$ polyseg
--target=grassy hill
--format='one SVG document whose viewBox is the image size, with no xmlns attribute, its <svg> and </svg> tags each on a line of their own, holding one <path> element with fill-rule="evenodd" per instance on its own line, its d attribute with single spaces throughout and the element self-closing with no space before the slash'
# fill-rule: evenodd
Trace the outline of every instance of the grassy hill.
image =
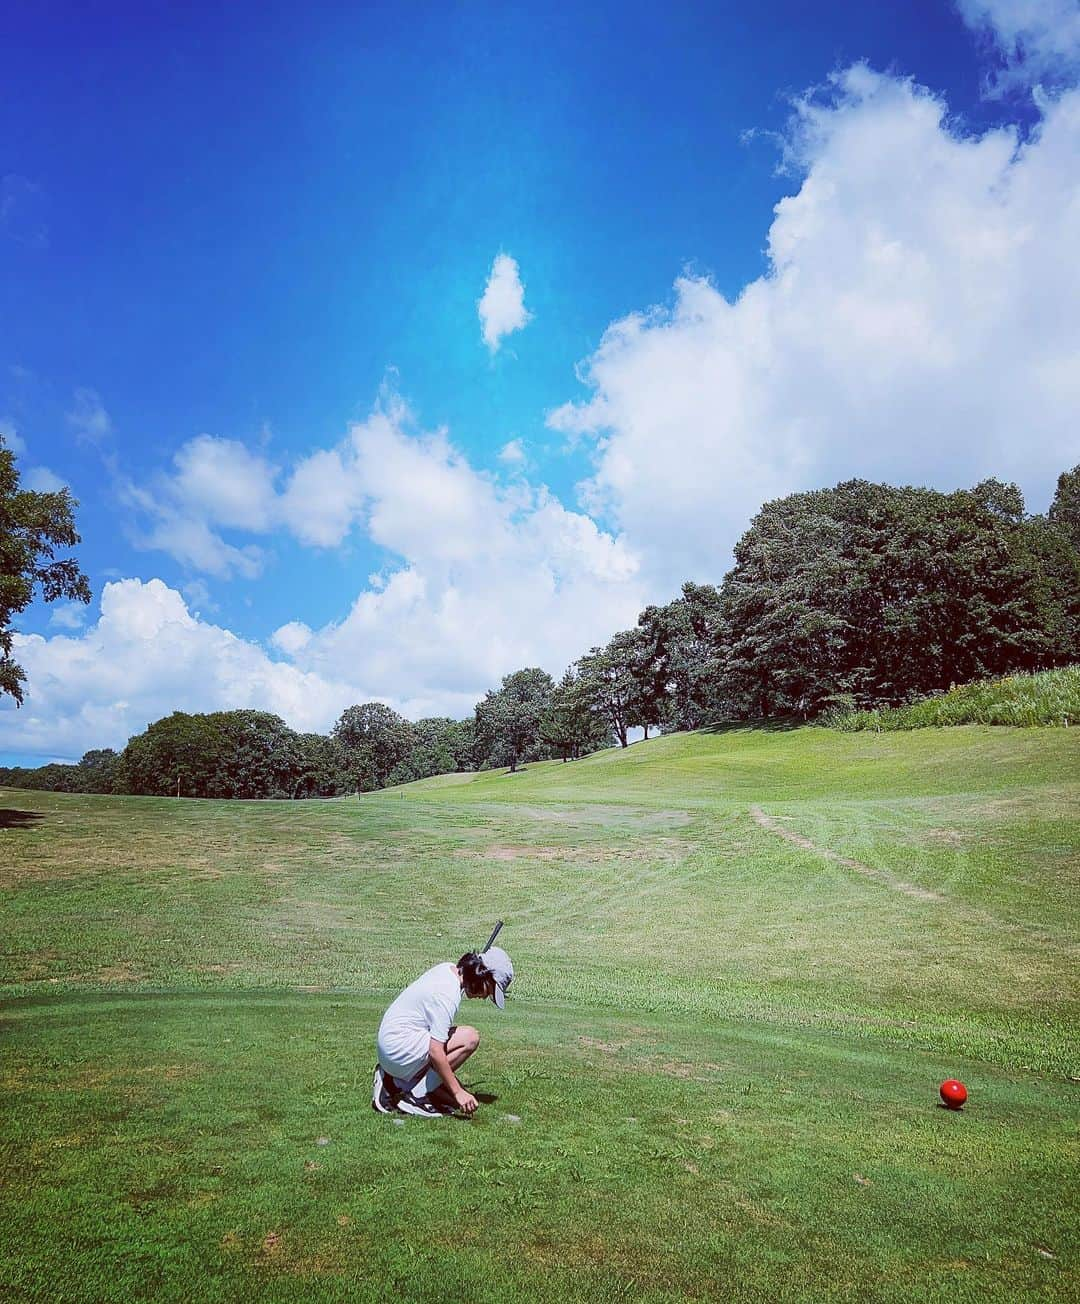
<svg viewBox="0 0 1080 1304">
<path fill-rule="evenodd" d="M 3 1216 L 19 1252 L 0 1266 L 0 1291 L 14 1299 L 445 1299 L 686 1299 L 1069 1299 L 1076 1291 L 1075 1165 L 1080 733 L 974 727 L 906 733 L 746 730 L 674 736 L 518 774 L 454 775 L 335 803 L 223 803 L 0 792 L 3 1031 Z M 465 1073 L 489 1099 L 472 1123 L 385 1120 L 368 1109 L 374 1030 L 388 997 L 425 967 L 481 943 L 498 916 L 519 973 L 508 1012 L 462 1005 L 485 1041 Z M 967 1081 L 972 1100 L 961 1115 L 935 1108 L 937 1082 L 953 1074 Z"/>
</svg>

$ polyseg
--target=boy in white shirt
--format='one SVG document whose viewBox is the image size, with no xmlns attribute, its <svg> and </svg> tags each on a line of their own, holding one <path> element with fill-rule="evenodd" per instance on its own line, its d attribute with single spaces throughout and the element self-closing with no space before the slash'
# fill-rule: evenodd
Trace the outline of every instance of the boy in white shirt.
<svg viewBox="0 0 1080 1304">
<path fill-rule="evenodd" d="M 377 1038 L 378 1060 L 374 1073 L 372 1107 L 382 1113 L 399 1112 L 427 1117 L 445 1116 L 456 1108 L 469 1116 L 479 1107 L 476 1097 L 462 1087 L 455 1073 L 480 1045 L 477 1029 L 454 1024 L 462 994 L 473 999 L 491 998 L 499 1008 L 504 1008 L 505 994 L 514 976 L 509 954 L 494 945 L 481 954 L 469 952 L 456 963 L 436 964 L 408 987 L 392 1003 L 382 1018 Z"/>
</svg>

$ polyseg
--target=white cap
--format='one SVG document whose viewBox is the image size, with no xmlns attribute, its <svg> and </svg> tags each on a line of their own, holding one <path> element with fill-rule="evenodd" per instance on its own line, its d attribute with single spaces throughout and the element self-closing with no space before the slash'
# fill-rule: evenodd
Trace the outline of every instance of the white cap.
<svg viewBox="0 0 1080 1304">
<path fill-rule="evenodd" d="M 495 986 L 493 996 L 494 1001 L 499 1008 L 504 1008 L 505 1002 L 505 994 L 513 979 L 514 974 L 512 962 L 508 954 L 501 947 L 493 946 L 479 956 L 481 960 L 495 978 Z"/>
</svg>

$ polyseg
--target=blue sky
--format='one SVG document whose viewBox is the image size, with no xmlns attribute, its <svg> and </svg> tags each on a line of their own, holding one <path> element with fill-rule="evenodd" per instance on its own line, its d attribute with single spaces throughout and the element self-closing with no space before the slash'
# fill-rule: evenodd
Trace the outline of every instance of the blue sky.
<svg viewBox="0 0 1080 1304">
<path fill-rule="evenodd" d="M 533 662 L 553 671 L 687 578 L 720 581 L 734 541 L 765 497 L 859 474 L 952 486 L 994 473 L 1019 480 L 1039 510 L 1075 448 L 1075 390 L 1065 374 L 1076 327 L 1070 284 L 1050 268 L 1076 231 L 1047 217 L 1076 193 L 1076 6 L 1067 0 L 1004 0 L 964 0 L 963 5 L 584 5 L 309 5 L 271 14 L 265 6 L 48 4 L 8 8 L 0 37 L 6 53 L 0 127 L 0 422 L 30 484 L 72 486 L 95 603 L 84 613 L 35 606 L 19 621 L 31 690 L 23 710 L 0 710 L 0 755 L 39 759 L 114 744 L 167 710 L 260 705 L 303 727 L 325 728 L 350 701 L 379 696 L 409 713 L 462 713 L 501 674 Z M 476 307 L 500 253 L 523 285 L 524 323 L 487 347 Z M 1027 248 L 1033 212 L 1048 227 Z"/>
</svg>

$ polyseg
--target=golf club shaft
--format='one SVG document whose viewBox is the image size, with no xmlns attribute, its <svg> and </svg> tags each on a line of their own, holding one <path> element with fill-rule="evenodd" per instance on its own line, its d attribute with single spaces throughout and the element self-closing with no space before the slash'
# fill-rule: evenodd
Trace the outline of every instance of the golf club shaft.
<svg viewBox="0 0 1080 1304">
<path fill-rule="evenodd" d="M 490 949 L 494 943 L 499 933 L 503 926 L 503 920 L 498 920 L 484 948 L 482 953 Z"/>
</svg>

